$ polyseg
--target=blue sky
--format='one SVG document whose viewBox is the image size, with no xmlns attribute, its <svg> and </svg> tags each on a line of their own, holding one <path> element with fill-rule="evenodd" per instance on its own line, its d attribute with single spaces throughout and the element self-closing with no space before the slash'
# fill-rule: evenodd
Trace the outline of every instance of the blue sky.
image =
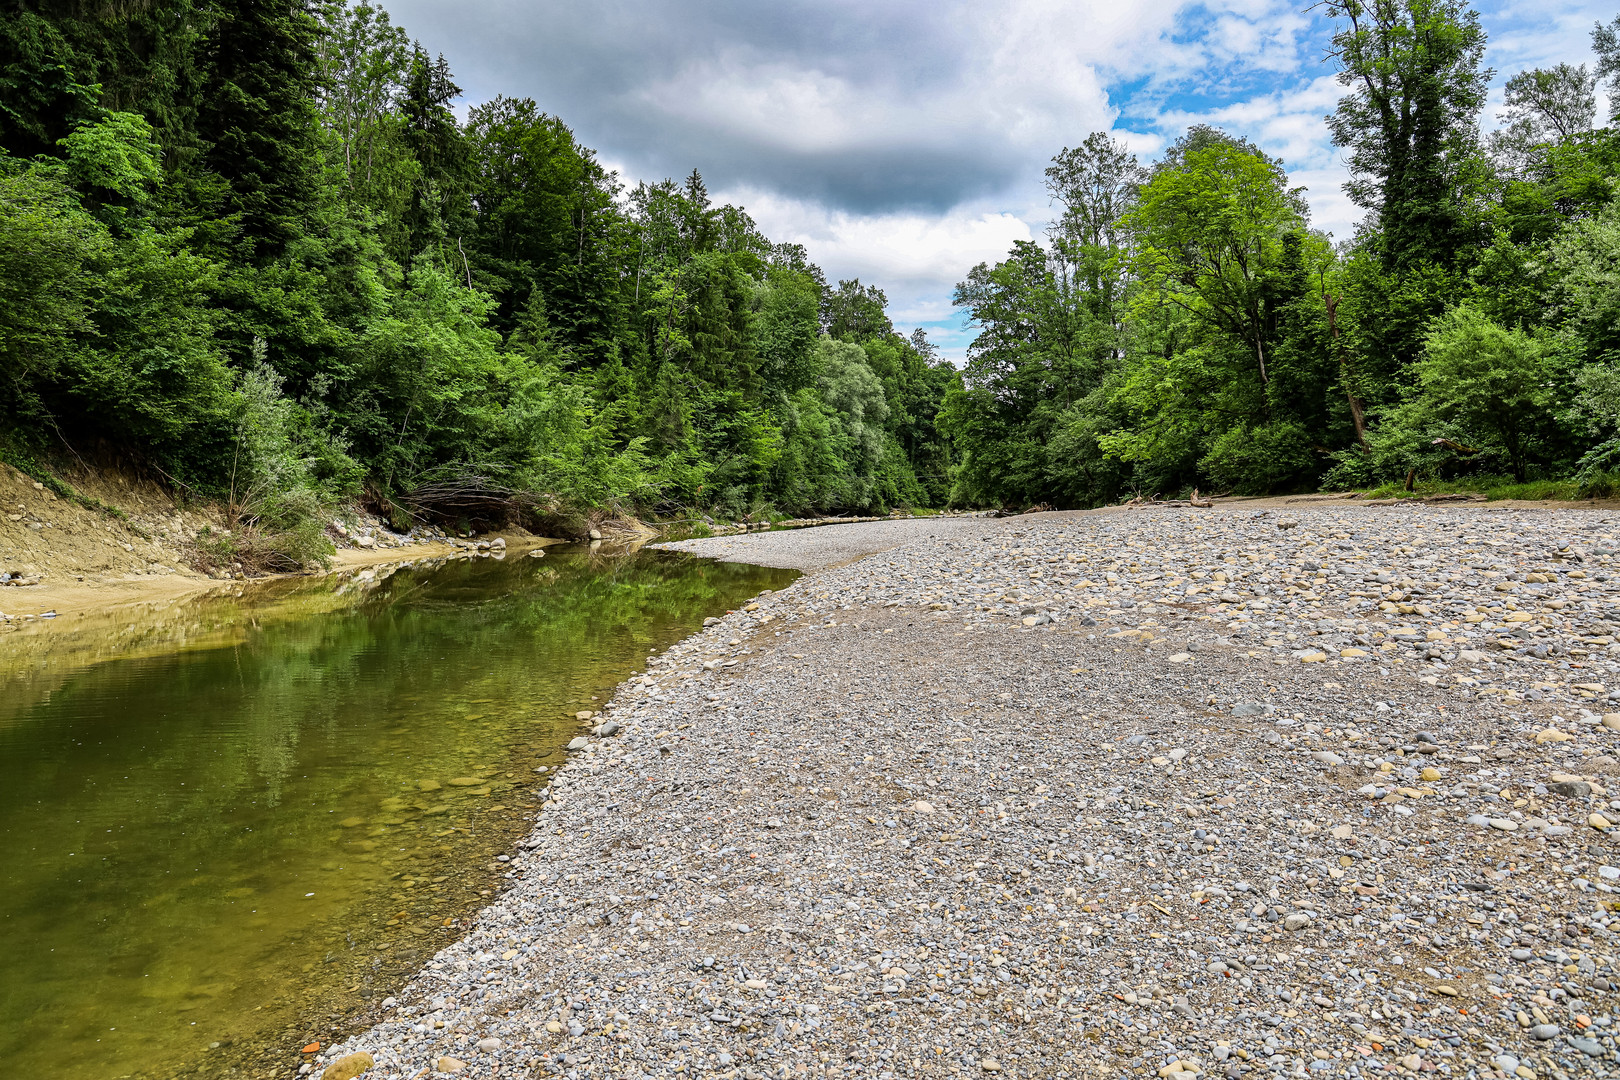
<svg viewBox="0 0 1620 1080">
<path fill-rule="evenodd" d="M 564 120 L 628 181 L 682 176 L 698 167 L 717 198 L 744 205 L 774 240 L 802 242 L 832 280 L 855 276 L 886 289 L 897 325 L 926 327 L 948 356 L 960 360 L 971 337 L 950 305 L 951 288 L 976 262 L 997 260 L 1018 239 L 1039 237 L 1051 209 L 1041 188 L 1042 170 L 1050 157 L 1094 131 L 1112 131 L 1147 161 L 1192 123 L 1215 123 L 1283 157 L 1297 185 L 1306 185 L 1316 225 L 1347 237 L 1358 215 L 1342 194 L 1344 172 L 1321 121 L 1342 92 L 1324 58 L 1329 26 L 1301 4 L 1253 0 L 1077 0 L 592 0 L 383 0 L 396 20 L 432 52 L 444 52 L 472 104 L 500 94 L 531 98 Z M 1503 80 L 1523 68 L 1589 60 L 1593 21 L 1613 19 L 1620 7 L 1574 0 L 1481 4 L 1496 79 L 1483 126 L 1493 127 Z"/>
</svg>

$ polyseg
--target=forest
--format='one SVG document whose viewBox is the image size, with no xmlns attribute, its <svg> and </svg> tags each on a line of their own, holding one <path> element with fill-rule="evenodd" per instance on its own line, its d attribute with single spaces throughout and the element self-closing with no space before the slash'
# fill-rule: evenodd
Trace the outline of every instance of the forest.
<svg viewBox="0 0 1620 1080">
<path fill-rule="evenodd" d="M 455 74 L 370 3 L 160 0 L 106 8 L 49 0 L 0 22 L 0 438 L 15 465 L 70 453 L 130 460 L 192 497 L 222 500 L 231 522 L 296 558 L 319 549 L 329 506 L 358 497 L 403 525 L 422 518 L 467 528 L 520 517 L 545 522 L 598 508 L 668 517 L 693 510 L 724 517 L 942 506 L 949 496 L 950 460 L 935 414 L 958 375 L 921 336 L 896 333 L 882 291 L 852 280 L 830 285 L 800 247 L 772 243 L 740 207 L 713 205 L 696 168 L 683 180 L 627 185 L 535 101 L 498 97 L 457 116 Z"/>
<path fill-rule="evenodd" d="M 1194 490 L 1241 493 L 1438 486 L 1512 497 L 1612 496 L 1620 491 L 1620 209 L 1614 203 L 1620 132 L 1595 126 L 1598 84 L 1620 104 L 1620 20 L 1593 28 L 1596 70 L 1566 63 L 1509 77 L 1500 127 L 1486 136 L 1480 125 L 1493 72 L 1483 66 L 1486 38 L 1477 13 L 1458 0 L 1324 0 L 1335 29 L 1326 47 L 1346 92 L 1325 123 L 1351 168 L 1348 194 L 1365 213 L 1355 235 L 1338 242 L 1311 227 L 1303 190 L 1291 185 L 1285 164 L 1244 139 L 1194 126 L 1147 167 L 1106 134 L 1094 134 L 1054 158 L 1044 177 L 1058 211 L 1044 244 L 1019 243 L 1000 264 L 974 267 L 955 296 L 978 330 L 959 388 L 948 389 L 939 424 L 956 456 L 952 498 L 963 503 L 1081 505 Z"/>
<path fill-rule="evenodd" d="M 1596 122 L 1597 86 L 1620 102 L 1620 21 L 1593 29 L 1597 68 L 1566 64 L 1512 75 L 1499 130 L 1482 133 L 1489 72 L 1479 16 L 1458 0 L 1325 0 L 1343 98 L 1325 123 L 1352 167 L 1349 192 L 1366 217 L 1348 240 L 1317 232 L 1284 163 L 1239 136 L 1195 126 L 1145 166 L 1105 132 L 1057 152 L 1044 178 L 1055 209 L 1046 236 L 968 272 L 954 299 L 976 334 L 959 371 L 922 334 L 896 331 L 880 286 L 827 279 L 800 245 L 773 243 L 741 207 L 713 203 L 701 175 L 632 183 L 610 171 L 541 102 L 501 97 L 464 109 L 451 67 L 364 0 L 149 0 L 101 7 L 62 0 L 19 0 L 0 31 L 0 457 L 33 471 L 64 457 L 128 461 L 189 498 L 219 501 L 229 527 L 293 562 L 316 556 L 334 505 L 357 499 L 394 519 L 469 527 L 575 519 L 588 512 L 733 519 L 947 507 L 1075 507 L 1191 491 L 1247 493 L 1441 484 L 1592 495 L 1620 491 L 1620 212 L 1614 202 L 1620 135 Z"/>
</svg>

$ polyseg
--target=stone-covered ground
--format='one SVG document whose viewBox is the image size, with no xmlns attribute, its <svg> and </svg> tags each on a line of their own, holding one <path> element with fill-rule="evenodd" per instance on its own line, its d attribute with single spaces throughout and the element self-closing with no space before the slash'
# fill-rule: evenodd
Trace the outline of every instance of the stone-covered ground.
<svg viewBox="0 0 1620 1080">
<path fill-rule="evenodd" d="M 533 834 L 512 856 L 509 891 L 389 1005 L 390 1020 L 311 1059 L 308 1073 L 354 1050 L 375 1056 L 373 1076 L 806 1077 L 1376 1076 L 1430 1073 L 1456 1077 L 1615 1075 L 1620 994 L 1615 765 L 1619 578 L 1609 576 L 1620 521 L 1604 512 L 1332 507 L 1180 509 L 996 520 L 906 537 L 892 550 L 801 579 L 668 651 L 622 687 L 560 774 L 536 777 L 550 797 Z"/>
</svg>

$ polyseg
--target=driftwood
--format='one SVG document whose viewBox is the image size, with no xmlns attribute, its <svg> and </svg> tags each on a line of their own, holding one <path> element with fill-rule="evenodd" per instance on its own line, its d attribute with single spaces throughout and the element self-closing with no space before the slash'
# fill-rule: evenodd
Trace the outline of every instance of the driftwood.
<svg viewBox="0 0 1620 1080">
<path fill-rule="evenodd" d="M 420 484 L 394 499 L 394 504 L 415 519 L 452 523 L 464 520 L 473 523 L 505 524 L 511 519 L 529 515 L 544 516 L 556 513 L 558 506 L 555 497 L 548 494 L 519 491 L 480 474 L 469 472 L 453 476 L 433 479 Z"/>
<path fill-rule="evenodd" d="M 1211 508 L 1214 504 L 1210 498 L 1200 496 L 1198 489 L 1194 488 L 1190 498 L 1183 500 L 1169 500 L 1160 498 L 1157 494 L 1150 496 L 1144 496 L 1138 495 L 1124 504 L 1128 508 L 1153 507 L 1178 507 Z"/>
<path fill-rule="evenodd" d="M 1185 507 L 1201 505 L 1187 500 L 1168 500 L 1155 497 L 1137 497 L 1124 504 L 1126 508 L 1171 507 Z"/>
<path fill-rule="evenodd" d="M 1214 504 L 1208 496 L 1201 496 L 1195 487 L 1189 499 L 1163 499 L 1157 493 L 1147 496 L 1139 494 L 1121 505 L 1129 509 L 1149 507 L 1178 507 L 1211 508 Z"/>
</svg>

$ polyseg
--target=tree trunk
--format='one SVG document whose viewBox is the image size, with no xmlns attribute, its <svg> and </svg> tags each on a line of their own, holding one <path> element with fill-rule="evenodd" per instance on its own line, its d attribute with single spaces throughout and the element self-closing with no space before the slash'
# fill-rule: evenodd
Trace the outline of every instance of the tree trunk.
<svg viewBox="0 0 1620 1080">
<path fill-rule="evenodd" d="M 1366 438 L 1364 411 L 1363 404 L 1353 391 L 1353 372 L 1345 358 L 1336 321 L 1336 314 L 1339 298 L 1324 292 L 1323 297 L 1331 334 L 1340 365 L 1349 407 L 1355 428 L 1358 441 L 1364 453 L 1371 453 Z"/>
</svg>

